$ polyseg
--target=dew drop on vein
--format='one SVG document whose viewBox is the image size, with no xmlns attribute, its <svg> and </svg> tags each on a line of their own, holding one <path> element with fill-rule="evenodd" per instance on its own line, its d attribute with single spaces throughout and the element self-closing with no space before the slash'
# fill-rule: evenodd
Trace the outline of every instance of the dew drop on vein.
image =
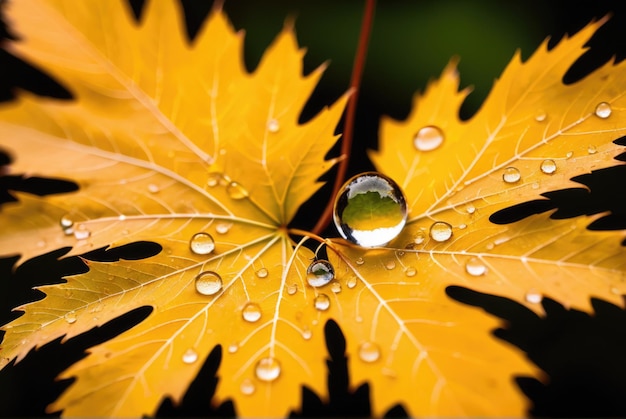
<svg viewBox="0 0 626 419">
<path fill-rule="evenodd" d="M 261 318 L 262 314 L 261 309 L 259 305 L 253 302 L 248 302 L 244 307 L 242 311 L 242 316 L 244 320 L 248 322 L 253 323 L 257 321 Z"/>
<path fill-rule="evenodd" d="M 311 263 L 307 269 L 307 283 L 313 287 L 320 287 L 326 285 L 334 279 L 335 275 L 334 269 L 331 263 L 325 260 L 316 260 Z"/>
<path fill-rule="evenodd" d="M 260 358 L 255 367 L 255 374 L 258 379 L 262 381 L 271 382 L 277 379 L 280 375 L 281 371 L 281 367 L 280 363 L 276 358 L 267 356 L 269 357 Z"/>
<path fill-rule="evenodd" d="M 430 230 L 430 237 L 434 240 L 438 242 L 444 242 L 450 239 L 453 233 L 451 225 L 445 222 L 437 221 L 431 225 Z"/>
<path fill-rule="evenodd" d="M 209 254 L 213 252 L 215 248 L 215 243 L 213 237 L 209 234 L 205 232 L 198 232 L 193 235 L 190 240 L 189 245 L 191 251 L 196 254 L 201 255 L 205 255 Z"/>
<path fill-rule="evenodd" d="M 272 133 L 275 133 L 279 131 L 280 129 L 280 125 L 278 120 L 274 118 L 271 118 L 267 123 L 267 130 Z"/>
<path fill-rule="evenodd" d="M 370 363 L 377 361 L 380 357 L 380 350 L 379 346 L 375 343 L 370 341 L 365 341 L 360 344 L 358 350 L 358 355 L 361 360 L 365 362 Z"/>
<path fill-rule="evenodd" d="M 319 311 L 327 311 L 330 307 L 330 298 L 325 294 L 318 294 L 314 299 L 314 307 Z"/>
<path fill-rule="evenodd" d="M 405 196 L 399 186 L 391 179 L 381 174 L 374 172 L 366 172 L 349 179 L 340 190 L 334 204 L 333 219 L 336 227 L 342 237 L 358 245 L 365 247 L 375 247 L 385 245 L 395 238 L 402 231 L 407 219 L 408 213 Z"/>
<path fill-rule="evenodd" d="M 357 284 L 357 280 L 356 276 L 351 276 L 346 282 L 347 287 L 350 289 L 351 289 L 355 288 Z"/>
<path fill-rule="evenodd" d="M 596 106 L 595 111 L 595 115 L 600 118 L 602 119 L 606 119 L 607 118 L 611 115 L 612 111 L 610 104 L 606 102 L 601 102 Z"/>
<path fill-rule="evenodd" d="M 198 354 L 193 348 L 189 348 L 183 353 L 182 357 L 182 361 L 186 364 L 191 364 L 195 363 L 198 359 Z"/>
<path fill-rule="evenodd" d="M 441 129 L 435 126 L 426 126 L 417 131 L 414 137 L 413 142 L 415 148 L 420 151 L 431 151 L 436 149 L 441 146 L 444 140 L 444 135 Z"/>
<path fill-rule="evenodd" d="M 221 277 L 217 273 L 210 271 L 206 271 L 198 274 L 195 279 L 195 288 L 198 293 L 202 295 L 211 296 L 216 294 L 221 290 L 223 285 Z"/>
<path fill-rule="evenodd" d="M 520 170 L 514 167 L 508 167 L 504 169 L 502 177 L 503 181 L 510 184 L 519 182 L 521 179 L 521 175 Z"/>
<path fill-rule="evenodd" d="M 555 161 L 551 159 L 547 159 L 543 160 L 540 166 L 542 173 L 546 174 L 550 174 L 550 175 L 555 173 L 557 169 L 557 166 Z"/>
<path fill-rule="evenodd" d="M 472 257 L 465 263 L 465 269 L 468 274 L 472 276 L 481 276 L 487 274 L 487 269 L 486 265 L 482 262 L 480 258 L 476 257 Z"/>
</svg>

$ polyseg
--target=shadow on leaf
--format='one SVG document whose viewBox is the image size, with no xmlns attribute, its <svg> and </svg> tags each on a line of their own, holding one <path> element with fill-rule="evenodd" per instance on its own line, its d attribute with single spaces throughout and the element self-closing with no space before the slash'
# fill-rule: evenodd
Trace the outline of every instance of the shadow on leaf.
<svg viewBox="0 0 626 419">
<path fill-rule="evenodd" d="M 492 214 L 488 220 L 496 224 L 506 224 L 515 222 L 530 216 L 552 210 L 556 210 L 549 217 L 553 219 L 564 219 L 587 215 L 593 215 L 607 212 L 608 214 L 601 217 L 590 224 L 587 228 L 591 230 L 621 230 L 626 229 L 626 200 L 616 198 L 616 186 L 620 180 L 626 180 L 626 165 L 619 165 L 593 171 L 587 174 L 576 176 L 570 179 L 586 186 L 585 188 L 570 188 L 547 192 L 540 195 L 547 199 L 539 199 L 525 202 L 505 208 Z M 626 136 L 614 141 L 618 145 L 626 146 Z M 626 153 L 621 153 L 615 160 L 626 161 Z M 626 247 L 626 239 L 621 243 Z"/>
<path fill-rule="evenodd" d="M 329 319 L 325 325 L 325 335 L 329 358 L 327 362 L 328 373 L 327 380 L 329 399 L 326 403 L 312 390 L 306 386 L 302 386 L 302 403 L 301 410 L 290 414 L 291 418 L 304 417 L 368 417 L 372 416 L 370 402 L 370 391 L 368 383 L 362 384 L 354 390 L 350 390 L 350 383 L 348 367 L 348 359 L 345 353 L 346 347 L 345 337 L 336 322 Z M 391 408 L 383 417 L 407 417 L 408 415 L 404 408 L 399 404 Z"/>
<path fill-rule="evenodd" d="M 624 355 L 626 351 L 626 313 L 624 309 L 599 299 L 591 299 L 593 314 L 568 308 L 545 296 L 541 302 L 546 314 L 541 316 L 519 303 L 507 298 L 482 293 L 458 286 L 451 286 L 446 289 L 447 295 L 459 302 L 478 307 L 506 322 L 504 327 L 494 330 L 493 335 L 516 346 L 526 353 L 527 357 L 546 373 L 546 378 L 541 381 L 533 377 L 515 377 L 516 382 L 520 389 L 533 402 L 529 412 L 534 417 L 626 417 L 626 359 Z"/>
</svg>

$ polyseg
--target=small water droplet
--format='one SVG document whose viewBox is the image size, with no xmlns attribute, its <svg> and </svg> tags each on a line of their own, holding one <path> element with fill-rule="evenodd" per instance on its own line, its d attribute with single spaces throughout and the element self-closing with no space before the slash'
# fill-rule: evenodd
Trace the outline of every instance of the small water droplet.
<svg viewBox="0 0 626 419">
<path fill-rule="evenodd" d="M 314 306 L 317 310 L 321 311 L 325 311 L 329 309 L 330 305 L 330 298 L 325 294 L 320 294 L 315 297 L 314 302 Z"/>
<path fill-rule="evenodd" d="M 356 276 L 353 276 L 349 278 L 348 279 L 346 282 L 347 287 L 351 289 L 357 286 L 357 280 Z"/>
<path fill-rule="evenodd" d="M 64 317 L 66 322 L 69 324 L 72 324 L 76 322 L 77 321 L 77 317 L 75 311 L 71 311 L 67 313 L 66 313 Z"/>
<path fill-rule="evenodd" d="M 84 240 L 89 238 L 91 234 L 91 232 L 82 225 L 78 227 L 80 228 L 74 229 L 74 237 L 78 240 Z"/>
<path fill-rule="evenodd" d="M 196 351 L 192 348 L 188 348 L 183 354 L 182 359 L 185 364 L 191 364 L 195 363 L 198 359 L 198 355 Z"/>
<path fill-rule="evenodd" d="M 597 148 L 593 145 L 589 145 L 587 149 L 588 154 L 593 154 L 597 153 Z"/>
<path fill-rule="evenodd" d="M 536 181 L 531 184 L 532 189 L 539 189 L 540 185 L 538 181 L 537 183 Z"/>
<path fill-rule="evenodd" d="M 234 342 L 230 344 L 228 348 L 228 352 L 232 354 L 237 352 L 239 348 L 239 344 L 236 342 Z"/>
<path fill-rule="evenodd" d="M 370 341 L 365 341 L 359 345 L 358 354 L 360 359 L 365 362 L 370 363 L 377 361 L 380 357 L 380 350 L 379 346 L 375 343 Z"/>
<path fill-rule="evenodd" d="M 74 221 L 70 214 L 66 214 L 62 216 L 60 220 L 60 224 L 63 229 L 68 229 L 73 227 L 74 223 Z"/>
<path fill-rule="evenodd" d="M 342 188 L 334 204 L 333 219 L 338 231 L 342 237 L 364 247 L 371 247 L 384 246 L 396 237 L 403 230 L 408 214 L 405 197 L 401 189 L 392 179 L 375 172 L 366 172 L 349 179 Z"/>
<path fill-rule="evenodd" d="M 276 358 L 268 356 L 260 359 L 257 363 L 255 369 L 255 374 L 258 379 L 263 381 L 270 382 L 276 380 L 280 376 L 281 370 L 281 366 L 279 362 Z"/>
<path fill-rule="evenodd" d="M 207 181 L 207 186 L 212 187 L 218 186 L 223 178 L 222 174 L 218 172 L 211 172 L 208 174 Z"/>
<path fill-rule="evenodd" d="M 461 224 L 457 227 L 462 230 L 463 230 L 467 228 L 467 225 L 463 223 L 464 224 Z"/>
<path fill-rule="evenodd" d="M 611 115 L 612 111 L 610 104 L 606 102 L 601 102 L 596 106 L 595 111 L 595 115 L 600 118 L 602 119 L 606 119 L 607 118 Z"/>
<path fill-rule="evenodd" d="M 541 171 L 545 174 L 553 174 L 557 171 L 557 166 L 554 160 L 550 159 L 547 159 L 543 160 L 540 166 Z"/>
<path fill-rule="evenodd" d="M 360 266 L 364 264 L 365 263 L 363 258 L 362 257 L 358 257 L 360 258 L 357 258 L 355 262 L 356 262 L 356 264 Z"/>
<path fill-rule="evenodd" d="M 159 186 L 155 184 L 149 184 L 147 188 L 150 193 L 155 194 L 159 192 L 160 190 Z"/>
<path fill-rule="evenodd" d="M 247 395 L 252 395 L 255 391 L 255 386 L 252 380 L 248 379 L 244 379 L 241 384 L 240 386 L 240 390 L 242 394 Z"/>
<path fill-rule="evenodd" d="M 542 122 L 546 120 L 547 116 L 546 112 L 542 110 L 539 110 L 535 115 L 535 120 L 538 122 Z"/>
<path fill-rule="evenodd" d="M 227 234 L 230 230 L 232 226 L 232 223 L 222 222 L 220 223 L 218 223 L 215 228 L 217 233 L 222 235 Z"/>
<path fill-rule="evenodd" d="M 239 183 L 234 181 L 233 181 L 228 184 L 228 185 L 226 189 L 228 194 L 232 199 L 236 200 L 240 200 L 248 197 L 249 195 L 248 191 Z"/>
<path fill-rule="evenodd" d="M 611 293 L 615 295 L 620 295 L 622 294 L 619 288 L 615 287 L 611 287 L 610 290 Z"/>
<path fill-rule="evenodd" d="M 307 280 L 308 284 L 314 287 L 319 287 L 323 286 L 327 284 L 334 279 L 334 269 L 332 265 L 329 261 L 323 260 L 316 260 L 310 264 L 307 270 Z"/>
<path fill-rule="evenodd" d="M 570 159 L 573 155 L 573 153 L 574 152 L 570 151 L 566 153 L 565 157 L 566 159 Z"/>
<path fill-rule="evenodd" d="M 385 262 L 385 268 L 388 270 L 393 270 L 396 266 L 396 265 L 395 261 L 391 260 L 387 260 L 389 261 Z"/>
<path fill-rule="evenodd" d="M 336 281 L 333 281 L 331 284 L 331 291 L 334 293 L 340 293 L 342 289 L 342 287 L 340 283 Z"/>
<path fill-rule="evenodd" d="M 256 276 L 259 278 L 263 279 L 268 277 L 269 273 L 268 269 L 264 267 L 259 269 L 256 272 Z"/>
<path fill-rule="evenodd" d="M 256 322 L 261 318 L 262 314 L 261 309 L 259 305 L 253 302 L 248 302 L 244 307 L 242 311 L 242 315 L 244 320 L 248 322 Z"/>
<path fill-rule="evenodd" d="M 435 126 L 426 126 L 418 130 L 413 140 L 414 146 L 417 150 L 422 151 L 430 151 L 440 147 L 444 140 L 444 135 L 441 129 Z"/>
<path fill-rule="evenodd" d="M 296 294 L 297 290 L 297 284 L 289 284 L 287 288 L 287 293 L 288 295 L 292 295 Z"/>
<path fill-rule="evenodd" d="M 539 292 L 532 290 L 528 292 L 527 292 L 525 296 L 526 301 L 530 303 L 535 304 L 541 303 L 542 299 L 542 295 Z"/>
<path fill-rule="evenodd" d="M 469 204 L 466 206 L 466 210 L 467 214 L 474 214 L 476 210 L 475 206 L 473 204 Z"/>
<path fill-rule="evenodd" d="M 205 255 L 209 254 L 213 252 L 215 248 L 215 243 L 211 235 L 207 233 L 203 232 L 198 232 L 193 235 L 190 240 L 189 245 L 191 251 L 196 254 L 201 255 Z"/>
<path fill-rule="evenodd" d="M 405 271 L 405 275 L 408 277 L 412 277 L 416 275 L 417 274 L 417 270 L 413 267 L 407 267 Z"/>
<path fill-rule="evenodd" d="M 439 221 L 432 224 L 430 228 L 430 237 L 434 240 L 438 242 L 444 242 L 450 239 L 453 233 L 451 225 L 445 222 Z"/>
<path fill-rule="evenodd" d="M 273 118 L 267 122 L 267 128 L 269 132 L 274 133 L 278 132 L 280 128 L 280 125 L 278 120 Z"/>
<path fill-rule="evenodd" d="M 211 271 L 206 271 L 198 274 L 195 279 L 195 285 L 196 291 L 200 294 L 208 296 L 214 295 L 219 292 L 222 288 L 222 280 L 220 276 L 216 273 Z"/>
<path fill-rule="evenodd" d="M 514 183 L 519 182 L 521 178 L 521 174 L 519 170 L 517 168 L 513 167 L 509 167 L 505 168 L 503 173 L 502 178 L 506 183 Z"/>
<path fill-rule="evenodd" d="M 302 335 L 303 339 L 308 340 L 310 340 L 312 337 L 312 331 L 307 327 L 305 327 L 302 331 Z"/>
<path fill-rule="evenodd" d="M 465 269 L 468 274 L 472 276 L 481 276 L 486 274 L 487 268 L 480 258 L 476 257 L 472 257 L 466 262 Z"/>
</svg>

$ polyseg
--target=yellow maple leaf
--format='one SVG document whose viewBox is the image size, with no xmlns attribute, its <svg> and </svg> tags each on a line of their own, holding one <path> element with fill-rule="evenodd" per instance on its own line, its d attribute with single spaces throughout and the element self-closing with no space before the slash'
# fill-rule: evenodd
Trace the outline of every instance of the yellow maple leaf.
<svg viewBox="0 0 626 419">
<path fill-rule="evenodd" d="M 406 122 L 383 122 L 380 152 L 371 155 L 379 170 L 394 179 L 405 192 L 410 213 L 406 228 L 387 248 L 365 249 L 337 239 L 326 241 L 336 280 L 322 287 L 311 287 L 305 277 L 314 253 L 303 245 L 322 240 L 311 234 L 294 243 L 287 228 L 297 209 L 318 189 L 317 179 L 337 161 L 323 158 L 337 138 L 332 134 L 347 98 L 343 98 L 305 125 L 296 121 L 322 70 L 302 78 L 301 58 L 290 27 L 285 28 L 252 74 L 245 73 L 240 60 L 241 42 L 221 13 L 213 13 L 192 46 L 187 46 L 173 1 L 152 1 L 139 28 L 121 2 L 22 0 L 12 3 L 9 12 L 23 41 L 12 45 L 17 54 L 38 65 L 69 86 L 77 100 L 63 103 L 22 94 L 18 102 L 0 108 L 0 139 L 18 157 L 12 171 L 73 179 L 81 188 L 75 193 L 36 198 L 20 193 L 18 203 L 5 205 L 0 216 L 7 228 L 0 237 L 0 254 L 21 254 L 24 259 L 64 246 L 72 246 L 71 254 L 144 240 L 160 243 L 162 252 L 142 261 L 88 262 L 89 273 L 69 277 L 66 284 L 41 287 L 47 298 L 21 307 L 26 314 L 4 327 L 0 366 L 24 357 L 29 350 L 61 336 L 72 337 L 142 305 L 155 307 L 148 318 L 123 334 L 91 349 L 89 355 L 62 374 L 79 378 L 51 408 L 64 410 L 65 415 L 133 416 L 153 413 L 163 396 L 179 400 L 204 359 L 217 343 L 227 349 L 219 370 L 218 399 L 234 398 L 238 414 L 281 416 L 298 407 L 301 384 L 325 395 L 323 324 L 329 317 L 337 320 L 346 335 L 353 381 L 372 381 L 373 412 L 378 415 L 400 400 L 412 415 L 521 415 L 526 401 L 514 387 L 510 375 L 535 373 L 521 353 L 488 336 L 498 321 L 446 297 L 445 288 L 452 284 L 515 298 L 538 310 L 537 301 L 545 294 L 573 306 L 587 308 L 591 294 L 617 303 L 625 289 L 618 234 L 585 231 L 590 219 L 551 220 L 548 214 L 530 217 L 508 226 L 489 222 L 491 214 L 550 190 L 575 184 L 568 179 L 581 171 L 614 165 L 620 147 L 610 142 L 626 130 L 620 120 L 623 66 L 606 66 L 576 85 L 563 86 L 560 79 L 597 25 L 593 24 L 547 53 L 545 46 L 524 65 L 515 57 L 479 113 L 463 124 L 455 115 L 467 92 L 460 92 L 453 62 L 416 102 L 415 111 Z"/>
</svg>

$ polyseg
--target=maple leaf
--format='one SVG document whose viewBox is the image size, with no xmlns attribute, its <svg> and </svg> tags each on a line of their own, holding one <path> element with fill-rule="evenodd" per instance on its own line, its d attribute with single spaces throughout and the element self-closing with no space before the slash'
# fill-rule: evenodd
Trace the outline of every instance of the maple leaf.
<svg viewBox="0 0 626 419">
<path fill-rule="evenodd" d="M 50 409 L 64 409 L 64 415 L 137 415 L 154 412 L 164 396 L 178 402 L 216 343 L 225 347 L 216 399 L 234 398 L 238 414 L 278 416 L 296 410 L 302 384 L 316 394 L 325 394 L 323 325 L 330 317 L 343 327 L 352 382 L 371 381 L 372 411 L 379 415 L 401 400 L 412 415 L 521 415 L 526 402 L 511 380 L 511 374 L 533 376 L 536 372 L 520 352 L 488 336 L 499 320 L 447 298 L 446 290 L 451 284 L 512 298 L 537 311 L 543 294 L 571 307 L 588 308 L 590 295 L 621 304 L 619 294 L 626 291 L 618 233 L 586 231 L 590 218 L 551 219 L 549 212 L 527 217 L 512 224 L 494 224 L 490 218 L 552 189 L 577 185 L 569 179 L 585 170 L 614 166 L 622 147 L 611 142 L 626 131 L 618 115 L 624 107 L 624 65 L 605 66 L 577 84 L 565 86 L 560 80 L 598 24 L 594 23 L 548 52 L 545 45 L 524 64 L 516 55 L 476 117 L 463 123 L 456 116 L 468 90 L 459 92 L 454 61 L 417 101 L 407 122 L 383 121 L 380 151 L 370 155 L 379 170 L 394 179 L 405 192 L 410 217 L 400 236 L 384 248 L 363 248 L 339 239 L 327 240 L 286 227 L 299 207 L 320 187 L 316 180 L 337 161 L 322 158 L 335 142 L 334 128 L 345 103 L 346 96 L 306 124 L 297 124 L 298 115 L 323 70 L 302 78 L 301 61 L 290 26 L 285 28 L 251 75 L 244 71 L 240 60 L 241 41 L 220 13 L 213 13 L 192 46 L 187 45 L 172 1 L 152 1 L 139 28 L 121 2 L 23 0 L 11 4 L 10 14 L 23 41 L 10 46 L 15 52 L 68 85 L 77 100 L 59 103 L 22 93 L 18 101 L 0 109 L 0 139 L 17 157 L 12 171 L 74 180 L 80 188 L 77 192 L 39 198 L 16 192 L 17 202 L 5 205 L 1 215 L 7 228 L 0 238 L 0 253 L 31 257 L 68 245 L 73 255 L 104 246 L 119 246 L 142 240 L 157 242 L 163 251 L 141 261 L 87 262 L 90 272 L 68 277 L 65 284 L 40 287 L 47 298 L 17 308 L 26 314 L 5 326 L 0 365 L 23 358 L 29 350 L 61 336 L 67 339 L 143 305 L 155 308 L 139 325 L 90 350 L 90 354 L 61 375 L 78 379 Z M 314 253 L 303 245 L 317 241 L 326 243 L 336 279 L 324 287 L 310 287 L 305 273 Z M 299 243 L 290 239 L 289 232 L 305 236 Z M 384 214 L 395 216 L 388 200 Z"/>
</svg>

